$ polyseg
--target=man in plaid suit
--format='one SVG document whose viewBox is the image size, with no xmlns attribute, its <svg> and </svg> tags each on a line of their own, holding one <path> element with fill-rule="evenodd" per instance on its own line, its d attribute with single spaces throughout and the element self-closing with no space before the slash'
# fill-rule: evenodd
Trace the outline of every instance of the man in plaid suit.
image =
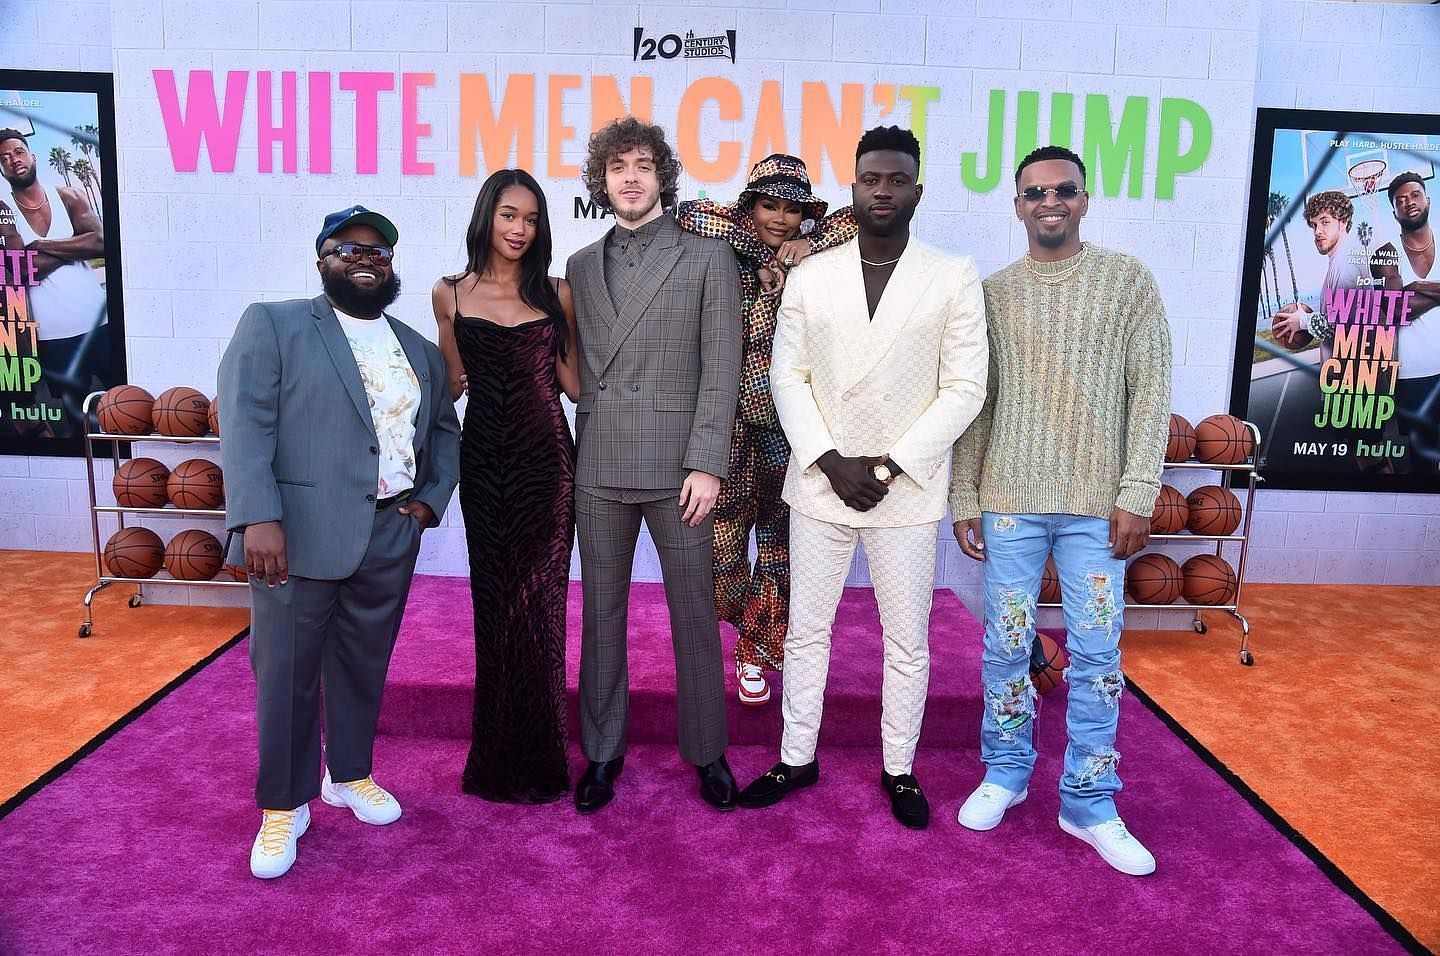
<svg viewBox="0 0 1440 956">
<path fill-rule="evenodd" d="M 680 750 L 683 758 L 699 768 L 701 797 L 720 810 L 735 806 L 736 785 L 723 754 L 727 745 L 720 639 L 713 597 L 713 506 L 726 473 L 739 384 L 742 335 L 739 285 L 729 247 L 723 241 L 687 234 L 664 209 L 674 204 L 680 167 L 660 128 L 627 117 L 598 131 L 592 138 L 583 178 L 595 202 L 615 214 L 616 224 L 602 239 L 573 255 L 567 266 L 582 352 L 580 396 L 576 406 L 577 470 L 577 525 L 584 601 L 580 683 L 581 742 L 589 764 L 574 793 L 579 812 L 590 813 L 608 804 L 623 766 L 628 705 L 627 612 L 634 552 L 642 517 L 659 554 L 669 610 L 676 663 Z"/>
</svg>

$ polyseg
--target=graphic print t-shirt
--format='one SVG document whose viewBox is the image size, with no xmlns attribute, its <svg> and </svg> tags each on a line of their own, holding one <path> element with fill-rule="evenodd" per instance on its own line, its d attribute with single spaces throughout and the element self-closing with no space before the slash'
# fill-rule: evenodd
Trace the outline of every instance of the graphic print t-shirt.
<svg viewBox="0 0 1440 956">
<path fill-rule="evenodd" d="M 414 439 L 421 394 L 419 381 L 387 319 L 363 320 L 336 310 L 336 314 L 354 355 L 367 395 L 373 423 L 379 440 L 377 495 L 380 499 L 390 497 L 414 487 L 415 473 Z"/>
</svg>

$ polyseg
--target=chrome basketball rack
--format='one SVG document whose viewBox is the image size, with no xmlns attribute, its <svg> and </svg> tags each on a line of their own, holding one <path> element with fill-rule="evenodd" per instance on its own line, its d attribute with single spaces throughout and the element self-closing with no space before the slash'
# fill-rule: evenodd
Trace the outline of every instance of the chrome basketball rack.
<svg viewBox="0 0 1440 956">
<path fill-rule="evenodd" d="M 175 437 L 156 434 L 133 435 L 104 433 L 95 414 L 95 407 L 103 392 L 92 392 L 85 400 L 83 407 L 84 440 L 93 546 L 96 570 L 96 584 L 88 590 L 84 598 L 85 619 L 78 629 L 78 637 L 87 638 L 93 634 L 93 600 L 96 594 L 113 584 L 135 584 L 135 592 L 127 601 L 132 609 L 143 604 L 143 586 L 157 584 L 192 587 L 248 588 L 248 582 L 216 579 L 206 580 L 187 580 L 170 577 L 135 578 L 113 575 L 105 565 L 100 530 L 100 515 L 114 515 L 116 531 L 125 528 L 125 514 L 146 514 L 180 518 L 224 518 L 224 509 L 183 509 L 172 506 L 154 507 L 128 507 L 99 504 L 95 474 L 95 442 L 110 442 L 110 459 L 117 470 L 121 462 L 120 443 L 151 443 L 219 445 L 219 436 Z M 227 535 L 223 543 L 227 550 L 229 543 Z M 227 573 L 222 565 L 221 574 Z"/>
</svg>

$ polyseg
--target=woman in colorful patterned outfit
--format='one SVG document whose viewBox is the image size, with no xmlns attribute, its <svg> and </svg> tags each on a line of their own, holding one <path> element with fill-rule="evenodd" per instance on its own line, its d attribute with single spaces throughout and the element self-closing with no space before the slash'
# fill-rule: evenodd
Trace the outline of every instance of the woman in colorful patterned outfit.
<svg viewBox="0 0 1440 956">
<path fill-rule="evenodd" d="M 779 425 L 769 385 L 770 359 L 785 272 L 810 253 L 844 243 L 857 233 L 849 206 L 825 218 L 827 204 L 813 195 L 803 160 L 775 153 L 754 166 L 745 189 L 733 205 L 704 200 L 681 202 L 675 215 L 682 229 L 726 240 L 734 248 L 742 287 L 745 330 L 741 385 L 729 469 L 715 507 L 715 595 L 718 616 L 737 628 L 736 667 L 740 703 L 758 706 L 770 700 L 766 670 L 781 670 L 789 604 L 789 509 L 780 496 L 791 449 Z M 756 535 L 757 561 L 750 567 L 748 541 L 752 527 Z"/>
</svg>

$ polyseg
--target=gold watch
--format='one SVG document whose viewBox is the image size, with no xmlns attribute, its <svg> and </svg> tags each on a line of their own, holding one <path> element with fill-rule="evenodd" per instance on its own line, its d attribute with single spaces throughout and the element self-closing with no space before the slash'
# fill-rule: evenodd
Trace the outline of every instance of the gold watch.
<svg viewBox="0 0 1440 956">
<path fill-rule="evenodd" d="M 877 465 L 873 466 L 872 472 L 874 477 L 879 481 L 888 485 L 893 480 L 894 475 L 885 463 L 882 463 Z"/>
</svg>

